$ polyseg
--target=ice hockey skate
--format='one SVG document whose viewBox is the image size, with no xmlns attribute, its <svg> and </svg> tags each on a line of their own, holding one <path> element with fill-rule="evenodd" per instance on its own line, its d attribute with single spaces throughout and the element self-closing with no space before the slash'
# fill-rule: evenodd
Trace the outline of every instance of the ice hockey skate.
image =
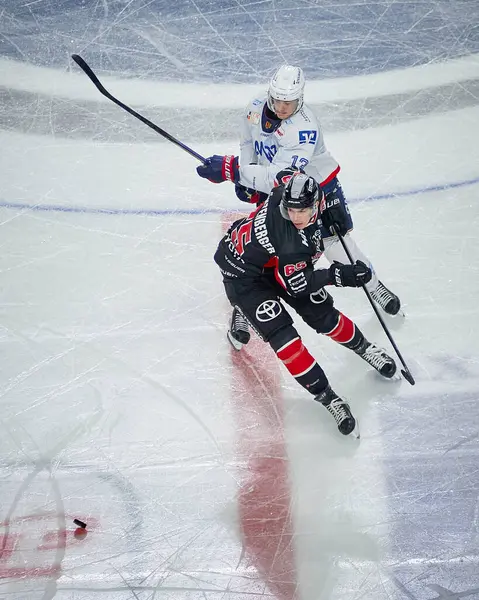
<svg viewBox="0 0 479 600">
<path fill-rule="evenodd" d="M 405 315 L 401 309 L 400 299 L 393 293 L 379 280 L 376 288 L 371 294 L 372 299 L 388 314 L 394 316 L 398 314 Z"/>
<path fill-rule="evenodd" d="M 395 376 L 397 368 L 394 359 L 387 354 L 385 350 L 364 339 L 364 340 L 355 352 L 366 362 L 381 374 L 385 378 L 390 379 Z"/>
<path fill-rule="evenodd" d="M 228 339 L 235 350 L 239 351 L 245 345 L 250 341 L 250 334 L 248 324 L 245 318 L 238 308 L 235 306 L 232 312 L 229 330 L 228 329 L 227 335 Z"/>
<path fill-rule="evenodd" d="M 335 419 L 339 432 L 344 435 L 348 435 L 353 434 L 354 437 L 358 438 L 360 437 L 358 424 L 352 414 L 348 403 L 338 397 L 329 385 L 321 393 L 315 396 L 315 400 L 321 403 Z"/>
</svg>

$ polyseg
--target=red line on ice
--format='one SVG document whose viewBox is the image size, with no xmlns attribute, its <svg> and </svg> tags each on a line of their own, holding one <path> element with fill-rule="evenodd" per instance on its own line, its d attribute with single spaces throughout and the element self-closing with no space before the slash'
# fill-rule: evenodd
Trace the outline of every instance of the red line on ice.
<svg viewBox="0 0 479 600">
<path fill-rule="evenodd" d="M 238 494 L 238 506 L 246 566 L 254 566 L 260 578 L 277 600 L 294 600 L 298 598 L 297 579 L 294 552 L 294 536 L 291 509 L 291 496 L 284 426 L 283 402 L 280 382 L 279 361 L 269 346 L 252 334 L 250 342 L 239 352 L 231 349 L 231 359 L 233 367 L 231 386 L 232 405 L 237 427 L 237 461 L 242 465 L 241 482 Z M 226 215 L 223 222 L 223 231 L 240 215 Z"/>
</svg>

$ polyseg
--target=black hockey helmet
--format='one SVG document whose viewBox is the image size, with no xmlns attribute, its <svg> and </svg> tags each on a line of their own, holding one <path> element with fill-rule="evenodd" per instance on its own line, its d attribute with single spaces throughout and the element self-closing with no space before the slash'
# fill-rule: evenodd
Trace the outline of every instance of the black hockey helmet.
<svg viewBox="0 0 479 600">
<path fill-rule="evenodd" d="M 300 171 L 294 173 L 284 186 L 281 201 L 282 208 L 286 210 L 288 208 L 301 209 L 313 207 L 314 203 L 320 200 L 322 194 L 316 181 L 305 173 Z"/>
</svg>

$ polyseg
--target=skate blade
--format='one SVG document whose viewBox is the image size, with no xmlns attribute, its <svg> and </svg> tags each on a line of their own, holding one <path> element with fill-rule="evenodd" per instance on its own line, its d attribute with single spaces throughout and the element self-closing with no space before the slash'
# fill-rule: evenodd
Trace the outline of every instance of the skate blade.
<svg viewBox="0 0 479 600">
<path fill-rule="evenodd" d="M 350 437 L 354 439 L 359 440 L 360 438 L 360 432 L 358 419 L 355 419 L 355 427 L 353 430 L 347 437 Z"/>
<path fill-rule="evenodd" d="M 397 313 L 393 314 L 391 314 L 387 312 L 381 307 L 384 314 L 393 319 L 400 317 L 400 318 L 404 318 L 406 317 L 406 313 L 404 311 L 402 307 L 401 306 Z"/>
<path fill-rule="evenodd" d="M 382 381 L 391 382 L 397 382 L 402 380 L 402 378 L 399 372 L 397 370 L 396 373 L 391 377 L 387 377 L 383 375 L 378 371 L 377 370 L 375 371 L 378 377 L 378 380 Z"/>
<path fill-rule="evenodd" d="M 243 344 L 237 340 L 232 336 L 230 331 L 228 331 L 227 334 L 227 338 L 231 345 L 236 351 L 240 351 L 242 348 L 244 344 Z"/>
<path fill-rule="evenodd" d="M 389 377 L 386 376 L 382 374 L 376 369 L 375 370 L 375 371 L 382 381 L 398 381 L 402 379 L 399 370 L 396 370 L 395 374 L 393 376 Z"/>
</svg>

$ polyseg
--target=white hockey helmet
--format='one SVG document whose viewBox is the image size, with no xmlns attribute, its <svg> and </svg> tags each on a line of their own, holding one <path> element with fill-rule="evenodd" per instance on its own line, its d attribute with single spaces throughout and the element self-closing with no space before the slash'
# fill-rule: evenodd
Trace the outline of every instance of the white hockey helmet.
<svg viewBox="0 0 479 600">
<path fill-rule="evenodd" d="M 269 84 L 267 103 L 270 110 L 274 111 L 274 105 L 273 100 L 292 101 L 297 100 L 297 106 L 293 114 L 297 112 L 302 108 L 305 83 L 303 71 L 300 67 L 288 65 L 282 65 L 276 71 L 272 77 Z"/>
</svg>

